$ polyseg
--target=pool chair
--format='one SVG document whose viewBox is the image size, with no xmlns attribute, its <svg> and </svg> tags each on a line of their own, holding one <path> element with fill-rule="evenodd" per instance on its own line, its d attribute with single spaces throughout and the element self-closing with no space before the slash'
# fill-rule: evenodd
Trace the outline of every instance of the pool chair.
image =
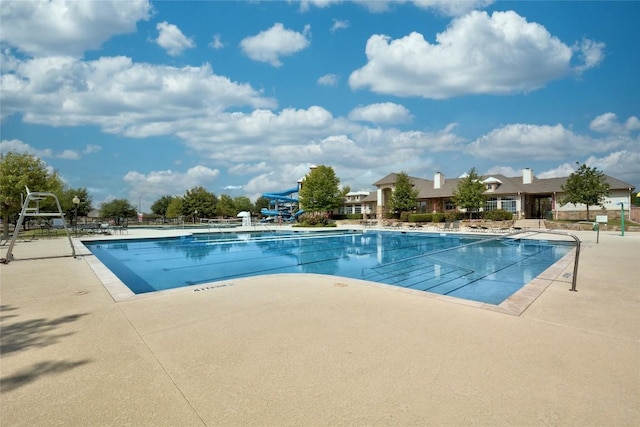
<svg viewBox="0 0 640 427">
<path fill-rule="evenodd" d="M 451 230 L 454 231 L 460 231 L 460 225 L 461 221 L 457 220 L 455 221 L 453 221 Z"/>
</svg>

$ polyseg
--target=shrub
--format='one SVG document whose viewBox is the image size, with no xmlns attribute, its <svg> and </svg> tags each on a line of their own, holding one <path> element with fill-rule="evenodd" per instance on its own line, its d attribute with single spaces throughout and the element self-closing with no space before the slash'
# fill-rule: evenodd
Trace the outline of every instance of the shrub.
<svg viewBox="0 0 640 427">
<path fill-rule="evenodd" d="M 486 220 L 498 221 L 511 220 L 513 219 L 513 213 L 500 209 L 496 209 L 498 210 L 494 210 L 486 211 L 482 212 L 482 218 Z"/>
<path fill-rule="evenodd" d="M 299 219 L 299 226 L 308 227 L 328 227 L 337 226 L 332 222 L 327 215 L 310 214 L 306 214 L 301 215 Z"/>
<path fill-rule="evenodd" d="M 438 223 L 445 222 L 446 217 L 445 214 L 437 212 L 435 214 L 434 212 L 432 216 L 434 224 L 435 223 Z"/>
<path fill-rule="evenodd" d="M 359 220 L 363 219 L 363 215 L 361 214 L 345 214 L 347 215 L 343 215 L 345 220 L 346 219 L 355 220 Z M 337 219 L 342 219 L 335 216 L 332 218 Z"/>
<path fill-rule="evenodd" d="M 451 222 L 458 220 L 461 220 L 465 218 L 465 214 L 462 212 L 455 210 L 450 210 L 445 213 L 445 215 L 446 221 Z"/>
<path fill-rule="evenodd" d="M 421 223 L 432 222 L 434 216 L 430 213 L 425 213 L 423 214 L 410 214 L 408 218 L 409 222 Z"/>
</svg>

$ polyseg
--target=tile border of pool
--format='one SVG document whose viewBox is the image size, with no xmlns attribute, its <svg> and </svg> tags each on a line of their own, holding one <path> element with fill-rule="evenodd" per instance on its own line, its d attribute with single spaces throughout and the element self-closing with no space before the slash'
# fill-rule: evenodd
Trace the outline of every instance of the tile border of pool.
<svg viewBox="0 0 640 427">
<path fill-rule="evenodd" d="M 205 288 L 221 287 L 224 283 L 240 284 L 247 281 L 258 280 L 265 277 L 289 276 L 331 278 L 341 282 L 351 282 L 393 291 L 405 292 L 424 297 L 512 315 L 519 316 L 565 271 L 567 267 L 573 264 L 576 249 L 574 248 L 536 277 L 498 305 L 480 302 L 391 285 L 340 276 L 334 276 L 306 273 L 291 273 L 255 276 L 211 282 L 140 294 L 134 293 L 84 245 L 83 241 L 99 240 L 97 239 L 74 239 L 73 242 L 76 253 L 86 261 L 115 302 L 121 302 L 164 295 L 178 292 L 195 291 Z M 142 237 L 132 237 L 132 239 L 138 239 Z"/>
</svg>

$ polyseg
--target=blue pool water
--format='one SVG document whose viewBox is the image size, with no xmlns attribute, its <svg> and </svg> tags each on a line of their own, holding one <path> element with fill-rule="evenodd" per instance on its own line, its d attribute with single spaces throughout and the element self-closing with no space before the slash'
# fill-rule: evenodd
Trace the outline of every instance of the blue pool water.
<svg viewBox="0 0 640 427">
<path fill-rule="evenodd" d="M 220 233 L 157 239 L 136 239 L 84 242 L 89 249 L 136 294 L 235 278 L 278 273 L 312 273 L 341 276 L 371 281 L 494 304 L 499 304 L 566 254 L 573 247 L 566 243 L 524 239 L 492 238 L 486 236 L 368 231 L 347 232 L 298 232 Z"/>
</svg>

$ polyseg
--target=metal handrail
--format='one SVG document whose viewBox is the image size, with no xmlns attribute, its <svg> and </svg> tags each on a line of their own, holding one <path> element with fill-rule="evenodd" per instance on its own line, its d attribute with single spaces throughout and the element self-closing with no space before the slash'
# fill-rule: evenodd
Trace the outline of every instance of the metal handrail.
<svg viewBox="0 0 640 427">
<path fill-rule="evenodd" d="M 569 290 L 573 292 L 577 292 L 577 279 L 578 267 L 580 251 L 581 242 L 579 238 L 574 234 L 569 232 L 557 230 L 549 230 L 536 229 L 532 230 L 523 230 L 519 233 L 547 234 L 563 235 L 571 237 L 576 241 L 576 253 L 575 257 L 573 275 L 572 282 L 572 286 Z"/>
</svg>

